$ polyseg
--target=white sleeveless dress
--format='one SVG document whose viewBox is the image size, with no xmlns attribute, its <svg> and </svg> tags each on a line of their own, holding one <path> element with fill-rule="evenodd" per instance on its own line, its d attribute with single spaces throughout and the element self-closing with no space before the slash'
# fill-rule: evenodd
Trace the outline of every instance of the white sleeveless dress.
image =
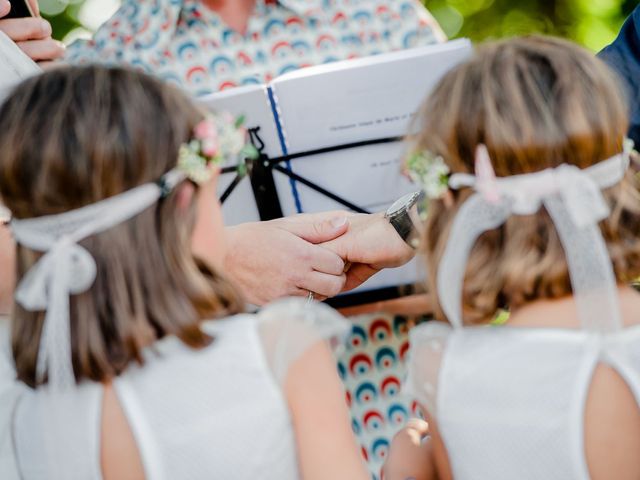
<svg viewBox="0 0 640 480">
<path fill-rule="evenodd" d="M 243 315 L 204 323 L 203 328 L 215 341 L 204 350 L 191 350 L 174 337 L 164 338 L 145 351 L 146 365 L 132 367 L 114 381 L 114 388 L 136 441 L 148 480 L 199 479 L 245 479 L 254 478 L 280 480 L 299 478 L 294 431 L 282 387 L 289 367 L 310 347 L 322 339 L 336 338 L 349 332 L 349 323 L 332 310 L 322 305 L 307 305 L 304 301 L 287 300 L 276 304 L 255 315 Z M 65 461 L 73 465 L 64 465 L 65 479 L 100 479 L 100 428 L 103 387 L 100 383 L 85 382 L 68 395 L 64 415 L 66 420 L 63 431 L 56 432 L 55 440 L 65 444 Z M 11 441 L 4 447 L 5 468 L 10 468 L 8 451 L 13 451 L 17 470 L 21 479 L 51 479 L 51 467 L 43 454 L 46 441 L 39 428 L 47 411 L 41 391 L 18 386 L 19 394 L 14 391 L 10 416 Z"/>
<path fill-rule="evenodd" d="M 469 327 L 454 329 L 443 323 L 431 322 L 413 329 L 410 334 L 411 348 L 407 386 L 410 393 L 426 406 L 437 421 L 440 433 L 447 448 L 453 474 L 456 480 L 477 479 L 506 480 L 565 480 L 590 479 L 584 449 L 584 411 L 589 388 L 594 370 L 598 364 L 609 365 L 623 378 L 640 404 L 640 326 L 630 327 L 607 335 L 581 330 L 505 327 Z"/>
</svg>

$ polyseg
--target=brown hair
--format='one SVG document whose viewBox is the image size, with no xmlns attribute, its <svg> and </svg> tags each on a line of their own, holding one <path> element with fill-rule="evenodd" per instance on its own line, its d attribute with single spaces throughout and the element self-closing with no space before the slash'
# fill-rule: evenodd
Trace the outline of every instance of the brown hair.
<svg viewBox="0 0 640 480">
<path fill-rule="evenodd" d="M 418 118 L 420 132 L 414 139 L 418 148 L 442 156 L 452 172 L 473 172 L 475 150 L 480 143 L 487 146 L 497 177 L 535 172 L 565 163 L 585 168 L 621 152 L 623 139 L 628 127 L 627 108 L 617 81 L 607 67 L 590 53 L 567 41 L 544 37 L 527 37 L 487 44 L 479 48 L 474 57 L 445 76 L 425 104 Z M 463 310 L 466 323 L 487 322 L 501 307 L 515 308 L 533 299 L 562 297 L 571 293 L 567 264 L 559 238 L 547 212 L 543 209 L 535 215 L 510 217 L 502 227 L 485 233 L 479 238 L 470 255 L 463 290 Z M 613 209 L 612 214 L 601 226 L 614 266 L 618 281 L 625 282 L 640 274 L 640 200 L 633 176 L 630 172 L 625 181 L 605 193 Z M 458 192 L 452 190 L 453 206 L 449 209 L 442 200 L 431 201 L 423 243 L 427 258 L 431 291 L 435 291 L 438 265 L 443 254 L 452 222 L 458 209 L 472 193 L 469 188 Z M 444 316 L 438 307 L 438 316 Z"/>
<path fill-rule="evenodd" d="M 0 109 L 0 190 L 4 202 L 17 219 L 61 213 L 87 205 L 158 179 L 176 165 L 180 145 L 189 140 L 193 129 L 203 116 L 185 95 L 144 74 L 123 69 L 92 66 L 57 69 L 22 83 Z M 77 380 L 104 381 L 123 372 L 131 362 L 143 363 L 142 349 L 150 343 L 167 335 L 175 335 L 192 348 L 201 348 L 212 341 L 200 328 L 201 320 L 240 311 L 241 303 L 234 289 L 221 277 L 192 256 L 190 246 L 196 211 L 195 202 L 179 211 L 175 192 L 135 217 L 111 229 L 80 242 L 93 256 L 97 264 L 97 277 L 91 290 L 70 298 L 73 366 Z M 19 380 L 36 387 L 36 365 L 39 340 L 44 321 L 44 312 L 28 312 L 16 305 L 12 320 L 12 346 Z M 21 279 L 42 255 L 19 245 L 17 253 L 17 281 Z"/>
</svg>

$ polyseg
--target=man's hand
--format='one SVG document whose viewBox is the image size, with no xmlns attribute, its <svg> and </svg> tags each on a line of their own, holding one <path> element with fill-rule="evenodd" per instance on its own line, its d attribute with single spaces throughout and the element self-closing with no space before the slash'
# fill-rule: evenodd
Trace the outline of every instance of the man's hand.
<svg viewBox="0 0 640 480">
<path fill-rule="evenodd" d="M 347 277 L 343 292 L 351 290 L 359 286 L 380 270 L 402 266 L 412 259 L 415 253 L 401 238 L 383 214 L 373 214 L 369 215 L 360 214 L 349 216 L 350 230 L 344 235 L 322 245 L 334 252 L 351 265 L 347 272 Z"/>
<path fill-rule="evenodd" d="M 332 240 L 344 234 L 350 228 L 347 219 L 348 214 L 339 211 L 313 215 L 302 215 L 266 222 L 252 223 L 226 228 L 227 246 L 228 250 L 225 259 L 225 270 L 232 280 L 238 285 L 248 301 L 256 305 L 262 305 L 279 298 L 289 296 L 306 296 L 312 291 L 318 299 L 334 296 L 343 290 L 346 278 L 344 274 L 345 263 L 339 255 L 316 244 Z"/>
<path fill-rule="evenodd" d="M 37 62 L 50 62 L 61 58 L 64 54 L 65 49 L 62 43 L 52 39 L 52 29 L 49 22 L 37 16 L 38 17 L 7 19 L 0 19 L 0 31 L 4 32 L 7 36 L 11 39 L 32 59 Z M 4 0 L 0 0 L 0 18 L 8 14 L 10 9 Z M 29 0 L 31 6 L 35 14 L 39 15 L 38 5 L 36 0 Z"/>
</svg>

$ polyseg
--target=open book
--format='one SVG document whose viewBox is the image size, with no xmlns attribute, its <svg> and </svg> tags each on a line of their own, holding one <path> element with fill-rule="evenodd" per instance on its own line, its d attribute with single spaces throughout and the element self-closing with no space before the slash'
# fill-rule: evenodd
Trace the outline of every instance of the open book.
<svg viewBox="0 0 640 480">
<path fill-rule="evenodd" d="M 272 160 L 302 153 L 301 157 L 281 162 L 273 170 L 276 195 L 265 200 L 248 179 L 241 180 L 223 204 L 226 224 L 233 224 L 264 219 L 257 202 L 275 202 L 283 215 L 341 209 L 372 212 L 382 211 L 403 195 L 418 189 L 401 173 L 406 147 L 400 139 L 409 133 L 415 113 L 436 84 L 449 70 L 469 57 L 472 52 L 471 42 L 464 39 L 442 44 L 334 63 L 298 70 L 277 78 L 267 85 L 250 85 L 214 94 L 200 99 L 209 109 L 245 116 L 247 128 L 257 129 L 263 153 Z M 379 274 L 362 287 L 367 290 L 414 283 L 419 275 L 416 264 Z M 220 188 L 224 192 L 235 179 L 234 171 L 223 176 Z M 341 146 L 349 147 L 318 154 L 322 150 Z"/>
<path fill-rule="evenodd" d="M 42 72 L 40 67 L 34 62 L 10 39 L 4 33 L 0 31 L 0 103 L 2 103 L 12 88 L 28 77 Z"/>
</svg>

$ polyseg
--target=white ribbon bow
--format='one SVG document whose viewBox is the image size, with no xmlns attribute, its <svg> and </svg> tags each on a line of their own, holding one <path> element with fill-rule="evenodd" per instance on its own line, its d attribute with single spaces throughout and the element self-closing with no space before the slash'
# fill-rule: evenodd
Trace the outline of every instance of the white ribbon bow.
<svg viewBox="0 0 640 480">
<path fill-rule="evenodd" d="M 598 227 L 598 223 L 609 216 L 609 208 L 600 190 L 614 186 L 622 180 L 629 166 L 632 145 L 626 142 L 623 153 L 583 170 L 565 163 L 556 168 L 530 174 L 496 178 L 485 149 L 479 147 L 476 158 L 476 175 L 453 174 L 449 183 L 450 188 L 472 187 L 477 191 L 460 209 L 453 224 L 447 246 L 438 270 L 438 292 L 443 310 L 452 324 L 457 327 L 462 327 L 461 297 L 463 280 L 469 255 L 478 237 L 486 231 L 499 227 L 512 215 L 533 215 L 544 205 L 551 216 L 558 232 L 566 254 L 574 294 L 583 326 L 591 330 L 608 331 L 621 325 L 616 290 L 616 283 L 605 242 Z"/>
<path fill-rule="evenodd" d="M 37 379 L 41 383 L 48 374 L 48 385 L 55 390 L 63 390 L 75 384 L 71 354 L 69 315 L 69 297 L 88 291 L 95 281 L 97 270 L 95 261 L 89 252 L 77 243 L 91 235 L 105 231 L 137 215 L 157 202 L 166 191 L 172 189 L 186 177 L 183 172 L 173 170 L 163 176 L 162 186 L 150 183 L 88 206 L 58 215 L 12 221 L 10 225 L 17 242 L 33 250 L 45 253 L 21 280 L 15 295 L 16 301 L 28 311 L 46 311 L 45 322 L 41 336 L 37 362 Z"/>
</svg>

